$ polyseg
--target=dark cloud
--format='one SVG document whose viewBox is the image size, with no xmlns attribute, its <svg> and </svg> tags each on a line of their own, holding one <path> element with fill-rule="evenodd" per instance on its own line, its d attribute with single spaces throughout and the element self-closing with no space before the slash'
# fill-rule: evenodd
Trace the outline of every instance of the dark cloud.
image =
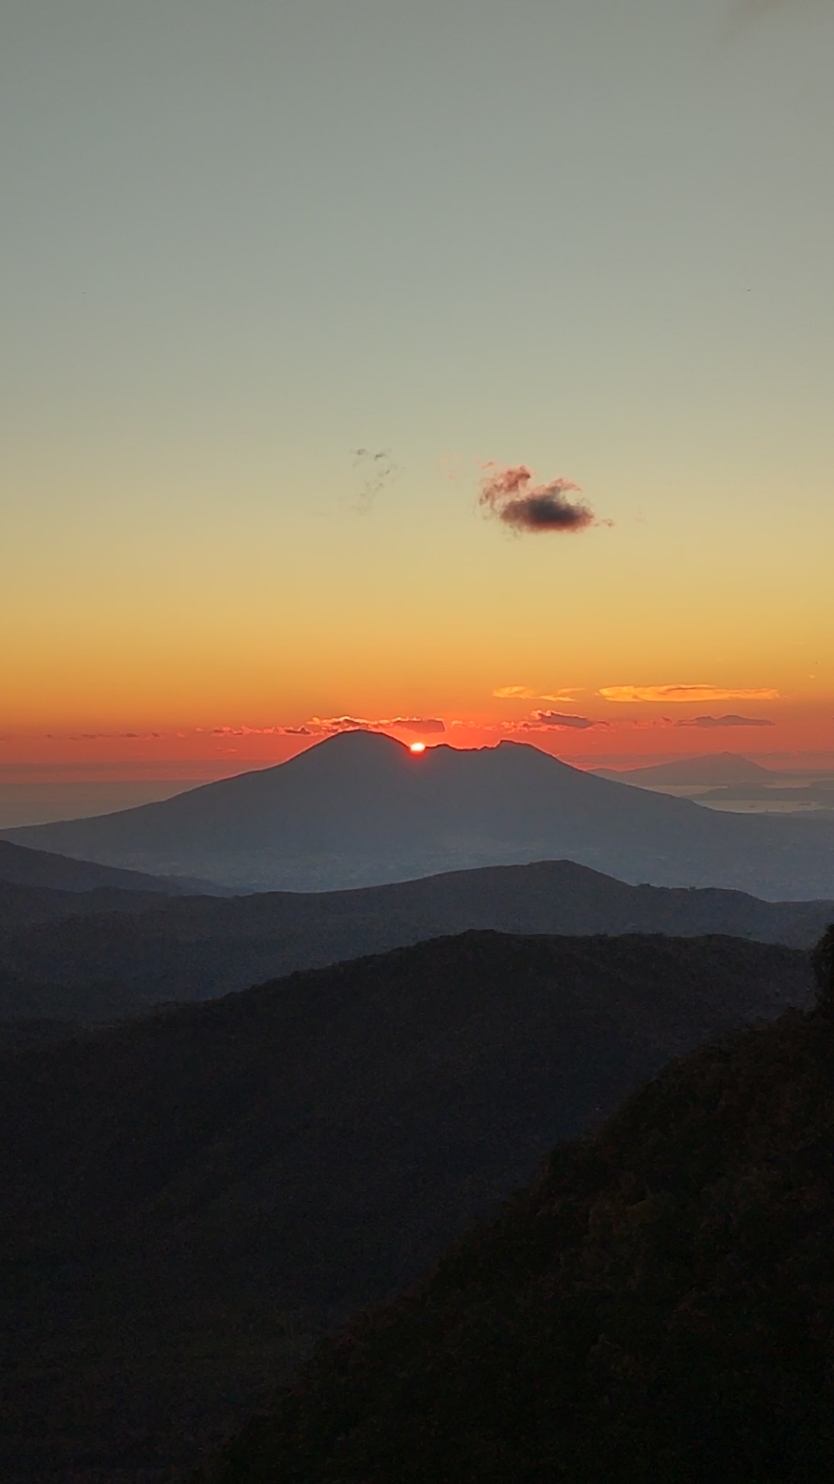
<svg viewBox="0 0 834 1484">
<path fill-rule="evenodd" d="M 389 448 L 375 451 L 362 447 L 354 450 L 353 466 L 362 472 L 363 479 L 354 507 L 359 513 L 367 513 L 372 507 L 377 497 L 388 483 L 395 479 L 399 471 L 397 466 L 393 460 Z"/>
<path fill-rule="evenodd" d="M 672 724 L 676 727 L 709 729 L 716 728 L 749 727 L 770 727 L 776 724 L 772 719 L 753 718 L 732 714 L 726 714 L 722 716 L 705 715 L 693 718 L 677 720 Z"/>
<path fill-rule="evenodd" d="M 598 727 L 608 728 L 609 723 L 588 718 L 583 716 L 563 714 L 552 711 L 539 711 L 533 713 L 533 723 L 537 725 L 565 729 L 588 729 Z"/>
<path fill-rule="evenodd" d="M 553 532 L 578 532 L 593 525 L 612 522 L 601 522 L 584 499 L 568 498 L 581 492 L 581 486 L 560 476 L 544 485 L 534 485 L 532 469 L 525 465 L 501 467 L 491 463 L 485 466 L 481 483 L 480 504 L 514 530 L 536 533 Z"/>
<path fill-rule="evenodd" d="M 393 727 L 419 733 L 444 733 L 446 729 L 444 721 L 436 718 L 402 718 L 398 717 L 387 723 L 379 723 L 379 725 L 389 725 Z"/>
</svg>

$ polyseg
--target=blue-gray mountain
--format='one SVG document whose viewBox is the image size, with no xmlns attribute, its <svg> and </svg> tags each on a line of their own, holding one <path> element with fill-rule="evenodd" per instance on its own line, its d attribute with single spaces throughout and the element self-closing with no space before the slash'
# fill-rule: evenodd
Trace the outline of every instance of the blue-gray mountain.
<svg viewBox="0 0 834 1484">
<path fill-rule="evenodd" d="M 504 742 L 495 748 L 466 751 L 439 745 L 416 757 L 392 738 L 359 732 L 331 738 L 282 765 L 197 788 L 172 799 L 106 816 L 5 832 L 17 842 L 113 865 L 168 875 L 202 876 L 241 890 L 327 890 L 407 879 L 443 870 L 566 857 L 628 881 L 737 888 L 768 898 L 797 900 L 834 897 L 834 824 L 829 820 L 728 816 L 577 770 L 530 746 Z"/>
<path fill-rule="evenodd" d="M 834 902 L 767 902 L 739 892 L 629 885 L 569 861 L 544 861 L 525 866 L 489 867 L 380 886 L 327 893 L 268 893 L 225 899 L 208 897 L 164 898 L 144 893 L 101 889 L 85 893 L 55 892 L 0 884 L 0 1022 L 40 1019 L 93 1023 L 138 1013 L 159 1002 L 203 1000 L 296 970 L 313 968 L 476 928 L 531 934 L 661 933 L 677 937 L 720 934 L 810 949 L 834 917 Z"/>
</svg>

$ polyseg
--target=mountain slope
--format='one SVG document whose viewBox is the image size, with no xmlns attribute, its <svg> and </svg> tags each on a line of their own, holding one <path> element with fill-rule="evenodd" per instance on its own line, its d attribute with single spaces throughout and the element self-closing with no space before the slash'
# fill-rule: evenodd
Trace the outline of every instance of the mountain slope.
<svg viewBox="0 0 834 1484">
<path fill-rule="evenodd" d="M 807 959 L 795 951 L 732 939 L 532 938 L 472 933 L 290 978 L 205 1005 L 173 1010 L 65 1045 L 5 1058 L 0 1086 L 0 1257 L 9 1280 L 0 1289 L 0 1324 L 16 1362 L 7 1373 L 0 1464 L 3 1480 L 61 1481 L 74 1476 L 138 1481 L 145 1469 L 194 1459 L 198 1445 L 251 1413 L 265 1387 L 290 1371 L 312 1334 L 415 1277 L 448 1241 L 525 1179 L 557 1138 L 583 1130 L 670 1057 L 757 1014 L 771 1016 L 809 994 Z"/>
<path fill-rule="evenodd" d="M 437 745 L 416 758 L 401 744 L 385 736 L 356 732 L 333 737 L 279 766 L 199 787 L 168 801 L 93 819 L 7 832 L 7 838 L 125 866 L 181 875 L 205 875 L 246 890 L 281 889 L 323 890 L 402 879 L 444 870 L 565 856 L 630 881 L 739 888 L 770 898 L 804 899 L 834 894 L 834 827 L 825 822 L 721 815 L 693 804 L 581 772 L 530 746 L 503 742 L 495 748 L 465 751 Z"/>
<path fill-rule="evenodd" d="M 94 1003 L 101 1019 L 140 1012 L 153 1002 L 205 999 L 273 977 L 478 928 L 518 933 L 581 934 L 662 933 L 685 937 L 717 933 L 810 948 L 834 915 L 834 903 L 768 903 L 735 891 L 633 887 L 567 860 L 453 873 L 391 885 L 320 894 L 275 893 L 227 899 L 199 898 L 160 899 L 132 893 L 59 894 L 58 904 L 38 893 L 31 909 L 35 926 L 27 926 L 25 891 L 16 924 L 8 902 L 4 937 L 0 937 L 0 969 L 59 987 L 51 1004 L 41 997 L 39 1013 L 63 1017 L 76 1006 L 74 1019 L 86 1019 Z M 85 920 L 45 922 L 47 911 L 64 918 L 86 910 Z M 129 922 L 114 914 L 136 904 L 136 913 Z M 100 986 L 115 986 L 111 1010 Z M 93 981 L 99 986 L 92 1001 L 86 987 Z M 13 1014 L 13 999 L 6 997 L 4 1014 Z M 3 924 L 4 894 L 0 883 L 0 920 Z"/>
<path fill-rule="evenodd" d="M 106 888 L 170 895 L 176 895 L 193 890 L 213 890 L 212 882 L 184 881 L 142 873 L 92 861 L 49 852 L 0 837 L 0 882 L 70 892 L 85 892 Z"/>
<path fill-rule="evenodd" d="M 821 1484 L 830 1477 L 834 1391 L 834 1285 L 830 1268 L 834 1233 L 834 1021 L 830 1009 L 742 1032 L 729 1044 L 708 1047 L 670 1067 L 588 1140 L 556 1148 L 538 1181 L 510 1203 L 497 1221 L 474 1232 L 447 1255 L 421 1291 L 358 1322 L 322 1347 L 303 1379 L 200 1475 L 214 1484 L 352 1484 L 395 1479 L 401 1484 L 576 1484 L 642 1484 L 655 1477 L 667 1484 Z"/>
</svg>

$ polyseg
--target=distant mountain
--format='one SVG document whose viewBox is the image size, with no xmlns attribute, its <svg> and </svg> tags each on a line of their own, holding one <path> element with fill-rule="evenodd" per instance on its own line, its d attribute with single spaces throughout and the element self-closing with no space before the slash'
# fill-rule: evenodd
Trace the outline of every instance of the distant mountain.
<svg viewBox="0 0 834 1484">
<path fill-rule="evenodd" d="M 115 888 L 126 891 L 173 895 L 196 890 L 215 890 L 211 882 L 178 880 L 119 868 L 115 866 L 44 851 L 0 837 L 0 882 L 70 892 L 87 892 L 102 888 Z"/>
<path fill-rule="evenodd" d="M 770 780 L 777 780 L 779 775 L 743 756 L 725 751 L 719 753 L 702 755 L 639 768 L 616 770 L 599 770 L 600 774 L 608 779 L 645 786 L 654 785 L 700 785 L 721 786 L 741 784 L 765 784 Z"/>
<path fill-rule="evenodd" d="M 413 1281 L 444 1246 L 525 1180 L 557 1139 L 584 1130 L 669 1058 L 756 1015 L 770 1017 L 811 995 L 805 954 L 735 939 L 555 938 L 469 933 L 336 967 L 298 975 L 208 1004 L 176 1010 L 59 1046 L 4 1057 L 0 1082 L 0 1250 L 10 1281 L 0 1286 L 0 1327 L 15 1363 L 5 1368 L 0 1473 L 4 1480 L 116 1479 L 129 1484 L 196 1461 L 197 1452 L 259 1407 L 267 1389 L 291 1374 L 314 1335 L 350 1311 Z M 634 1144 L 673 1180 L 677 1160 L 663 1120 Z M 633 1213 L 631 1251 L 639 1252 L 643 1221 L 663 1218 L 651 1204 Z M 712 1098 L 712 1116 L 733 1120 L 736 1104 Z M 603 1207 L 594 1230 L 606 1230 Z"/>
<path fill-rule="evenodd" d="M 666 1484 L 821 1484 L 831 1473 L 834 1204 L 834 1101 L 831 1094 L 834 1021 L 830 1010 L 743 1032 L 727 1045 L 702 1049 L 662 1073 L 589 1140 L 556 1147 L 537 1181 L 509 1203 L 496 1221 L 473 1232 L 447 1254 L 422 1289 L 356 1322 L 319 1350 L 303 1377 L 199 1475 L 215 1484 L 362 1484 L 373 1479 L 415 1484 L 438 1479 L 463 1484 L 640 1484 L 655 1478 Z"/>
<path fill-rule="evenodd" d="M 97 818 L 7 832 L 7 838 L 113 864 L 183 876 L 205 876 L 242 890 L 326 890 L 406 879 L 442 870 L 567 857 L 631 882 L 732 887 L 775 899 L 827 898 L 834 894 L 834 824 L 817 820 L 732 816 L 582 772 L 530 746 L 504 742 L 493 748 L 465 752 L 441 744 L 417 756 L 387 736 L 357 732 L 331 738 L 279 766 L 206 785 L 166 801 Z"/>
<path fill-rule="evenodd" d="M 161 899 L 167 900 L 166 893 L 108 887 L 85 890 L 69 891 L 26 885 L 5 881 L 0 878 L 0 934 L 31 925 L 63 920 L 71 917 L 110 914 L 118 912 L 141 912 L 159 905 Z"/>
<path fill-rule="evenodd" d="M 6 888 L 18 898 L 8 903 L 0 883 L 0 969 L 41 984 L 37 1000 L 23 999 L 21 1012 L 82 1020 L 106 1020 L 129 1013 L 141 1013 L 154 1002 L 202 1000 L 300 969 L 312 968 L 472 929 L 496 929 L 504 932 L 582 934 L 662 933 L 680 936 L 723 934 L 810 948 L 834 917 L 834 902 L 772 903 L 732 891 L 631 886 L 569 861 L 547 861 L 525 866 L 489 867 L 383 886 L 320 894 L 273 893 L 232 898 L 160 898 L 137 893 L 45 894 L 39 890 L 32 905 L 24 888 Z M 13 996 L 0 1001 L 0 1018 L 15 1015 Z"/>
</svg>

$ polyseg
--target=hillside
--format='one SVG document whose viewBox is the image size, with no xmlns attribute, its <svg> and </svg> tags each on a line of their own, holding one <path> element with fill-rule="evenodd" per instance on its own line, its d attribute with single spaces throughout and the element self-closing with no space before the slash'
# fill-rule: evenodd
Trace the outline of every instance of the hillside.
<svg viewBox="0 0 834 1484">
<path fill-rule="evenodd" d="M 834 914 L 834 903 L 770 903 L 734 891 L 633 887 L 566 860 L 453 873 L 387 886 L 321 894 L 270 893 L 229 899 L 205 898 L 164 899 L 133 892 L 59 894 L 57 902 L 36 892 L 34 905 L 18 887 L 17 924 L 0 882 L 0 971 L 41 982 L 37 1013 L 65 1019 L 104 1020 L 142 1011 L 155 1002 L 203 1000 L 271 978 L 472 929 L 493 929 L 512 933 L 581 934 L 662 933 L 677 936 L 724 934 L 809 949 Z M 14 996 L 0 997 L 0 1019 L 15 1016 Z M 28 998 L 18 1013 L 33 1014 Z"/>
<path fill-rule="evenodd" d="M 173 895 L 199 890 L 213 890 L 212 882 L 184 880 L 139 872 L 76 857 L 75 851 L 66 856 L 0 837 L 0 882 L 57 891 L 81 893 L 104 889 Z"/>
<path fill-rule="evenodd" d="M 834 1287 L 832 1283 L 834 1120 L 834 1020 L 830 1007 L 811 1015 L 795 1013 L 700 1050 L 664 1071 L 590 1138 L 555 1148 L 538 1179 L 508 1204 L 501 1215 L 450 1250 L 421 1290 L 358 1321 L 321 1347 L 302 1379 L 200 1475 L 214 1484 L 363 1484 L 372 1479 L 408 1484 L 576 1484 L 642 1484 L 654 1477 L 668 1484 L 820 1484 L 830 1477 L 834 1386 Z"/>
<path fill-rule="evenodd" d="M 565 857 L 628 881 L 677 886 L 694 885 L 740 889 L 772 899 L 828 898 L 834 894 L 834 824 L 828 819 L 761 818 L 724 814 L 577 770 L 532 746 L 508 742 L 470 752 L 439 744 L 417 757 L 391 737 L 354 731 L 333 737 L 278 766 L 195 788 L 170 800 L 95 818 L 5 832 L 18 842 L 134 869 L 215 880 L 239 890 L 329 890 L 407 879 L 446 870 Z"/>
<path fill-rule="evenodd" d="M 349 1313 L 414 1281 L 445 1245 L 527 1178 L 556 1140 L 585 1130 L 670 1058 L 757 1015 L 771 1017 L 809 995 L 807 959 L 794 950 L 731 939 L 551 938 L 469 933 L 264 985 L 206 1005 L 171 1010 L 63 1045 L 5 1057 L 0 1088 L 0 1257 L 9 1280 L 1 1287 L 0 1324 L 14 1361 L 6 1370 L 0 1473 L 9 1484 L 64 1484 L 69 1477 L 137 1484 L 156 1466 L 192 1463 L 200 1449 L 254 1411 L 268 1386 L 291 1374 L 312 1337 Z"/>
<path fill-rule="evenodd" d="M 153 910 L 167 894 L 142 890 L 127 890 L 117 887 L 99 887 L 94 889 L 62 890 L 46 887 L 25 885 L 0 879 L 0 933 L 6 933 L 45 923 L 58 922 L 74 917 L 109 915 L 124 912 L 141 912 Z"/>
</svg>

